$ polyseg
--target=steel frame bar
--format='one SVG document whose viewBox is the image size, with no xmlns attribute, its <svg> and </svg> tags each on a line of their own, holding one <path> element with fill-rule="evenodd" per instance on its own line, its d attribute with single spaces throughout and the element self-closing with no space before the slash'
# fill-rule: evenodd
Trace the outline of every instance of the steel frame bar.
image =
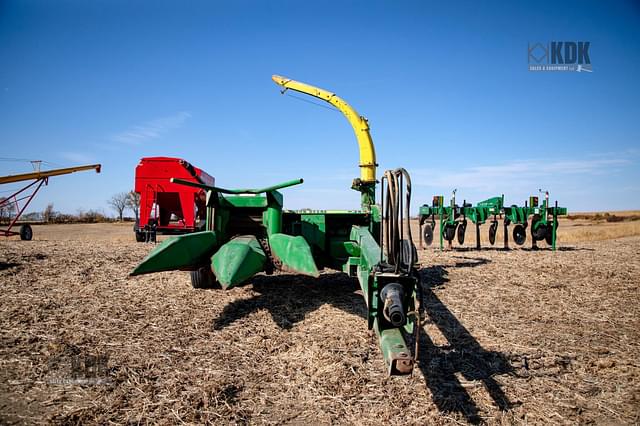
<svg viewBox="0 0 640 426">
<path fill-rule="evenodd" d="M 43 184 L 48 185 L 48 177 L 42 177 L 29 184 L 11 195 L 1 202 L 0 205 L 1 206 L 15 203 L 18 207 L 18 201 L 28 199 L 22 207 L 16 214 L 14 218 L 10 223 L 6 229 L 0 229 L 6 238 L 7 237 L 20 234 L 17 232 L 11 230 L 17 221 L 28 206 L 36 194 Z M 15 198 L 20 194 L 36 184 L 37 185 L 33 192 L 29 195 L 18 200 Z M 12 197 L 15 200 L 10 202 L 9 201 Z"/>
</svg>

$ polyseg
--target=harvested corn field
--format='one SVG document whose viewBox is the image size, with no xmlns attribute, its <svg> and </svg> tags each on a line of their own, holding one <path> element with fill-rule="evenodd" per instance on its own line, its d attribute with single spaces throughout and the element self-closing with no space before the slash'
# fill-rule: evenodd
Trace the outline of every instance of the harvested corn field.
<svg viewBox="0 0 640 426">
<path fill-rule="evenodd" d="M 82 231 L 86 225 L 36 227 L 34 241 L 0 240 L 0 275 L 2 284 L 0 368 L 0 423 L 171 423 L 190 422 L 274 424 L 340 423 L 344 424 L 565 423 L 637 423 L 640 419 L 640 236 L 595 241 L 563 242 L 561 225 L 559 251 L 516 249 L 507 252 L 495 249 L 439 251 L 433 248 L 419 252 L 424 280 L 425 319 L 420 341 L 420 362 L 412 376 L 388 377 L 376 338 L 367 332 L 364 303 L 356 280 L 327 270 L 317 279 L 288 275 L 256 276 L 250 283 L 228 291 L 191 289 L 187 272 L 168 272 L 134 278 L 126 276 L 151 246 L 135 243 L 129 226 L 91 225 L 92 238 Z"/>
</svg>

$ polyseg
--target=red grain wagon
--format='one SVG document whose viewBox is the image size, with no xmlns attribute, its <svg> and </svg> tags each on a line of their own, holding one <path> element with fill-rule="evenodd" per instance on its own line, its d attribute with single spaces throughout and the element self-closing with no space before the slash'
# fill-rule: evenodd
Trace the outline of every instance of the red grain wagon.
<svg viewBox="0 0 640 426">
<path fill-rule="evenodd" d="M 192 232 L 204 229 L 206 217 L 206 193 L 201 189 L 172 183 L 169 178 L 178 178 L 212 186 L 214 185 L 214 178 L 202 170 L 179 158 L 163 157 L 144 157 L 136 167 L 135 180 L 135 190 L 140 196 L 140 217 L 134 228 L 137 241 L 141 242 L 155 237 L 155 232 L 168 233 L 183 233 Z"/>
</svg>

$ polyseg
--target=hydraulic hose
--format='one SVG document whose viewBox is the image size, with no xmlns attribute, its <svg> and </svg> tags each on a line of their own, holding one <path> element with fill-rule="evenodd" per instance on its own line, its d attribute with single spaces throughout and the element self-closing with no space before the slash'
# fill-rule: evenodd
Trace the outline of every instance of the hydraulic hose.
<svg viewBox="0 0 640 426">
<path fill-rule="evenodd" d="M 389 170 L 384 173 L 381 184 L 383 205 L 382 209 L 384 216 L 382 234 L 382 240 L 386 249 L 388 264 L 393 267 L 394 273 L 410 274 L 413 266 L 417 259 L 411 233 L 410 220 L 411 180 L 407 171 L 403 167 L 393 170 Z"/>
</svg>

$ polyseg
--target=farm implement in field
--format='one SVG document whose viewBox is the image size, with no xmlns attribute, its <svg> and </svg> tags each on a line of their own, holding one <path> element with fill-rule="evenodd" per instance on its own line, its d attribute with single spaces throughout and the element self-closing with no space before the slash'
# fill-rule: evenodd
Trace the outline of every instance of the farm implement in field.
<svg viewBox="0 0 640 426">
<path fill-rule="evenodd" d="M 47 186 L 50 177 L 74 173 L 81 171 L 95 170 L 99 174 L 101 170 L 101 164 L 95 164 L 55 169 L 43 171 L 39 170 L 39 165 L 40 161 L 33 161 L 38 164 L 38 170 L 33 172 L 15 175 L 0 176 L 0 184 L 7 184 L 21 182 L 32 181 L 21 188 L 15 191 L 10 195 L 0 200 L 0 209 L 8 208 L 15 209 L 16 213 L 6 228 L 0 230 L 0 235 L 7 237 L 16 235 L 20 236 L 21 240 L 31 240 L 33 235 L 32 227 L 28 224 L 22 224 L 17 232 L 12 229 L 17 223 L 23 213 L 43 185 Z"/>
<path fill-rule="evenodd" d="M 279 76 L 273 76 L 273 81 L 285 90 L 301 92 L 327 102 L 343 113 L 353 128 L 359 145 L 360 157 L 360 177 L 353 180 L 351 187 L 361 193 L 361 211 L 320 210 L 316 211 L 291 211 L 283 209 L 283 197 L 279 190 L 303 183 L 302 178 L 267 187 L 251 189 L 227 189 L 203 183 L 173 178 L 172 183 L 200 189 L 206 192 L 206 231 L 169 238 L 155 247 L 130 275 L 136 275 L 169 270 L 190 270 L 193 288 L 210 287 L 227 289 L 242 284 L 261 271 L 271 275 L 274 271 L 318 277 L 322 267 L 338 270 L 358 279 L 366 303 L 368 327 L 376 332 L 389 374 L 406 374 L 412 371 L 417 354 L 420 284 L 416 269 L 417 253 L 412 241 L 410 219 L 411 181 L 408 173 L 403 169 L 390 170 L 384 173 L 380 181 L 380 205 L 376 204 L 376 158 L 367 120 L 343 100 L 331 92 Z"/>
<path fill-rule="evenodd" d="M 205 217 L 205 191 L 197 187 L 192 187 L 170 182 L 170 178 L 178 178 L 192 182 L 201 183 L 213 186 L 215 182 L 214 178 L 199 168 L 182 159 L 167 157 L 145 157 L 140 160 L 135 172 L 135 192 L 140 196 L 140 217 L 134 228 L 136 242 L 155 241 L 157 233 L 175 234 L 193 232 L 197 230 L 202 230 Z"/>
<path fill-rule="evenodd" d="M 436 226 L 436 218 L 439 222 L 439 234 L 440 250 L 446 240 L 450 249 L 456 234 L 459 245 L 464 245 L 466 228 L 469 219 L 475 226 L 476 236 L 476 248 L 481 249 L 480 226 L 490 220 L 488 235 L 490 244 L 494 246 L 499 224 L 498 218 L 502 218 L 503 226 L 504 249 L 509 248 L 509 225 L 514 225 L 512 235 L 514 242 L 518 245 L 523 245 L 526 241 L 526 231 L 529 226 L 533 249 L 537 248 L 537 242 L 544 240 L 555 252 L 558 223 L 558 216 L 567 214 L 567 208 L 557 206 L 557 200 L 552 208 L 549 204 L 549 193 L 545 191 L 545 198 L 540 206 L 538 197 L 532 195 L 522 208 L 514 204 L 508 207 L 504 206 L 504 195 L 488 199 L 480 202 L 474 206 L 464 201 L 461 207 L 456 204 L 454 189 L 449 206 L 444 205 L 444 196 L 433 196 L 432 206 L 426 205 L 421 206 L 419 212 L 420 234 L 420 247 L 433 244 L 433 236 Z"/>
</svg>

